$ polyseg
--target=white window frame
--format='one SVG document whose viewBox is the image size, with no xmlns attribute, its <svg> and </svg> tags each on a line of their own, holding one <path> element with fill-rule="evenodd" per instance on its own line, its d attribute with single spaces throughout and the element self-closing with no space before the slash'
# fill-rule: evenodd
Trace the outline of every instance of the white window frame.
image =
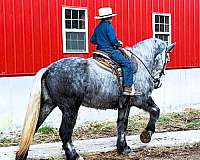
<svg viewBox="0 0 200 160">
<path fill-rule="evenodd" d="M 169 35 L 168 42 L 168 44 L 171 44 L 171 36 L 172 38 L 171 29 L 171 14 L 169 13 L 153 13 L 152 16 L 152 20 L 153 34 L 154 39 L 156 35 L 156 34 L 167 35 Z M 155 17 L 156 15 L 161 16 L 168 16 L 169 18 L 169 32 L 159 32 L 155 31 L 155 23 L 156 25 L 155 21 Z"/>
<path fill-rule="evenodd" d="M 88 53 L 88 13 L 87 8 L 81 8 L 67 7 L 63 6 L 62 9 L 62 32 L 63 48 L 63 53 L 77 53 L 79 54 Z M 75 10 L 84 10 L 85 12 L 85 29 L 66 29 L 65 26 L 65 11 L 66 9 Z M 86 36 L 86 43 L 85 41 L 86 45 L 86 50 L 84 51 L 71 51 L 67 50 L 66 41 L 66 33 L 68 32 L 85 32 Z"/>
</svg>

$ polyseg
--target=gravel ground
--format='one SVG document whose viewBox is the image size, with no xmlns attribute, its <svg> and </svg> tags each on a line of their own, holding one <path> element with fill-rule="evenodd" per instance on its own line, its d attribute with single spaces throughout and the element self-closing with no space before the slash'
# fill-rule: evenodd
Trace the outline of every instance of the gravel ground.
<svg viewBox="0 0 200 160">
<path fill-rule="evenodd" d="M 154 148 L 142 149 L 138 149 L 132 150 L 130 154 L 126 155 L 119 155 L 116 150 L 110 152 L 94 153 L 83 155 L 81 156 L 85 159 L 83 160 L 200 160 L 200 144 L 197 144 L 189 146 L 173 147 L 166 147 Z M 57 159 L 51 158 L 48 160 L 64 160 L 63 158 Z"/>
<path fill-rule="evenodd" d="M 168 148 L 164 147 L 160 148 L 142 149 L 133 150 L 130 154 L 126 156 L 118 155 L 117 151 L 115 151 L 104 153 L 99 153 L 88 155 L 82 156 L 86 159 L 84 160 L 162 160 L 166 159 L 175 160 L 200 160 L 200 144 L 196 144 L 192 146 L 173 147 Z"/>
</svg>

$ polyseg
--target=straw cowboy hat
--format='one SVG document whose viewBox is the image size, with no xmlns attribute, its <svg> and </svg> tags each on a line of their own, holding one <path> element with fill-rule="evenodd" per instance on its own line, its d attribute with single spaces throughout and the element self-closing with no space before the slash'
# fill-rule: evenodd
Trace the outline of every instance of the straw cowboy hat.
<svg viewBox="0 0 200 160">
<path fill-rule="evenodd" d="M 102 19 L 112 17 L 117 15 L 118 14 L 113 14 L 112 11 L 113 10 L 109 7 L 104 7 L 106 8 L 101 8 L 98 10 L 99 14 L 100 15 L 93 17 L 96 19 Z"/>
</svg>

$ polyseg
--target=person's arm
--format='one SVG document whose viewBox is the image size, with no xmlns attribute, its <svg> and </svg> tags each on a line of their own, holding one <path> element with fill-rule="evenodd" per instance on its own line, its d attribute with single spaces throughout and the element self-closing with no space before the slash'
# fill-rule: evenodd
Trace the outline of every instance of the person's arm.
<svg viewBox="0 0 200 160">
<path fill-rule="evenodd" d="M 92 44 L 96 44 L 97 42 L 96 41 L 96 37 L 95 32 L 94 32 L 90 40 L 90 41 Z"/>
<path fill-rule="evenodd" d="M 117 48 L 121 46 L 121 45 L 118 40 L 116 36 L 116 34 L 112 25 L 113 24 L 108 24 L 108 28 L 107 26 L 108 32 L 107 31 L 108 35 L 110 41 L 112 45 L 113 46 L 117 47 Z"/>
</svg>

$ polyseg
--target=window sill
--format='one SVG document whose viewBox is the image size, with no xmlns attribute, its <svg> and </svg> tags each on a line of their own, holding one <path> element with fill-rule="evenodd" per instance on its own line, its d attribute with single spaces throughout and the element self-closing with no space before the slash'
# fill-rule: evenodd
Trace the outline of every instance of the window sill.
<svg viewBox="0 0 200 160">
<path fill-rule="evenodd" d="M 63 54 L 88 54 L 90 52 L 85 51 L 87 52 L 77 52 L 73 51 L 75 52 L 63 52 Z"/>
</svg>

